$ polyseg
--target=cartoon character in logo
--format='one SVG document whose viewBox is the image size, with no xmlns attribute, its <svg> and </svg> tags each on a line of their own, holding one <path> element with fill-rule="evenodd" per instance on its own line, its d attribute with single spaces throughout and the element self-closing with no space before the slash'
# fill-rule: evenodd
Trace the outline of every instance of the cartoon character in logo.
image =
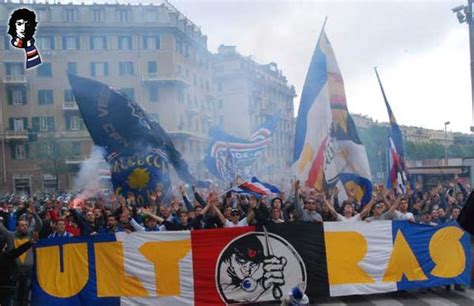
<svg viewBox="0 0 474 306">
<path fill-rule="evenodd" d="M 289 243 L 282 238 L 273 234 L 269 234 L 265 233 L 249 233 L 236 238 L 222 252 L 218 261 L 216 280 L 220 295 L 226 303 L 236 303 L 272 301 L 282 299 L 282 293 L 292 289 L 290 284 L 306 282 L 306 271 L 300 256 Z"/>
<path fill-rule="evenodd" d="M 38 51 L 34 45 L 35 41 L 33 37 L 36 30 L 37 21 L 35 13 L 25 8 L 21 8 L 14 11 L 10 17 L 9 24 L 8 34 L 10 34 L 12 38 L 11 43 L 14 47 L 18 48 L 25 49 L 26 57 L 26 68 L 29 69 L 41 64 L 41 59 Z"/>
</svg>

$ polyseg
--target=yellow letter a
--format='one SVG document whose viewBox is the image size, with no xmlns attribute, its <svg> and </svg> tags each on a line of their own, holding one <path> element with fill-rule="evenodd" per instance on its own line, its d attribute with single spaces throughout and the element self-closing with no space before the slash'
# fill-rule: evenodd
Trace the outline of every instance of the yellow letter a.
<svg viewBox="0 0 474 306">
<path fill-rule="evenodd" d="M 419 264 L 417 260 L 401 231 L 399 230 L 397 233 L 395 241 L 393 246 L 393 250 L 386 270 L 383 279 L 384 282 L 399 282 L 402 278 L 404 274 L 409 281 L 417 281 L 426 280 L 427 278 Z"/>
</svg>

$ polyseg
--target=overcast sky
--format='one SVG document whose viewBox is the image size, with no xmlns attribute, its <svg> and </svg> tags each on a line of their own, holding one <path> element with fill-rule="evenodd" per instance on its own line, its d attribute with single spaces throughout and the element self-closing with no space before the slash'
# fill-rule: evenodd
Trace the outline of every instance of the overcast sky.
<svg viewBox="0 0 474 306">
<path fill-rule="evenodd" d="M 244 55 L 252 55 L 256 61 L 261 63 L 276 62 L 290 83 L 295 86 L 297 95 L 294 105 L 298 105 L 307 70 L 324 18 L 328 16 L 326 31 L 331 42 L 344 79 L 349 110 L 354 113 L 365 114 L 379 121 L 389 121 L 373 69 L 377 65 L 390 103 L 397 119 L 400 124 L 443 130 L 445 121 L 452 122 L 447 130 L 469 132 L 472 110 L 471 106 L 468 31 L 467 24 L 459 24 L 451 8 L 466 3 L 467 0 L 420 1 L 372 0 L 359 1 L 315 0 L 300 1 L 282 0 L 169 0 L 172 4 L 198 26 L 208 37 L 208 49 L 215 53 L 219 44 L 236 45 L 239 52 Z M 122 3 L 139 3 L 135 0 L 118 0 Z"/>
<path fill-rule="evenodd" d="M 298 93 L 294 104 L 299 105 L 300 95 L 309 63 L 325 16 L 329 16 L 326 31 L 331 42 L 344 79 L 349 110 L 355 113 L 365 114 L 379 121 L 389 121 L 373 70 L 377 65 L 390 103 L 399 123 L 443 130 L 445 121 L 452 121 L 448 130 L 468 132 L 471 124 L 471 105 L 468 36 L 467 24 L 459 24 L 451 8 L 466 2 L 462 0 L 426 1 L 383 1 L 379 0 L 353 1 L 279 1 L 273 0 L 241 1 L 177 0 L 171 2 L 201 28 L 208 37 L 208 48 L 214 53 L 220 44 L 236 45 L 239 52 L 244 55 L 252 55 L 259 63 L 276 62 Z"/>
</svg>

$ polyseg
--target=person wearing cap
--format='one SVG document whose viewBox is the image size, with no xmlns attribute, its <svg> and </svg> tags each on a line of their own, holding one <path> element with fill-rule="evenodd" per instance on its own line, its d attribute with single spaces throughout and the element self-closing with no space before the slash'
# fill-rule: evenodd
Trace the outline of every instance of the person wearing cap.
<svg viewBox="0 0 474 306">
<path fill-rule="evenodd" d="M 255 216 L 254 209 L 256 204 L 257 203 L 253 202 L 252 206 L 251 203 L 249 203 L 249 211 L 246 217 L 240 219 L 241 215 L 240 211 L 237 209 L 232 209 L 231 214 L 231 220 L 226 219 L 220 210 L 215 206 L 214 202 L 210 202 L 211 207 L 212 207 L 219 219 L 221 221 L 224 226 L 224 228 L 236 227 L 247 226 L 254 217 Z"/>
</svg>

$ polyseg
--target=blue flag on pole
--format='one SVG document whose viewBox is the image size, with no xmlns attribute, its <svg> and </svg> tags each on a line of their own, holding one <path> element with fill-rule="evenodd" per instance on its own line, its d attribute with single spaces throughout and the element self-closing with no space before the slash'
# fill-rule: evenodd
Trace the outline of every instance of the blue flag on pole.
<svg viewBox="0 0 474 306">
<path fill-rule="evenodd" d="M 171 187 L 168 172 L 168 164 L 172 165 L 181 179 L 189 184 L 199 187 L 208 186 L 207 182 L 200 181 L 194 178 L 189 172 L 187 164 L 176 149 L 166 131 L 134 101 L 126 95 L 100 82 L 69 74 L 69 80 L 74 92 L 75 98 L 86 126 L 95 144 L 105 148 L 107 154 L 106 159 L 112 166 L 112 183 L 116 194 L 120 194 L 126 197 L 132 193 L 141 202 L 146 202 L 148 193 L 155 190 L 161 186 L 166 201 L 171 195 Z"/>
<path fill-rule="evenodd" d="M 278 118 L 274 116 L 261 125 L 248 139 L 243 139 L 232 136 L 217 128 L 211 129 L 210 134 L 211 140 L 207 150 L 204 162 L 209 170 L 212 174 L 225 180 L 231 182 L 238 176 L 244 179 L 249 179 L 254 175 L 255 169 L 255 162 L 260 156 L 262 152 L 270 142 L 272 134 L 276 127 Z"/>
<path fill-rule="evenodd" d="M 388 172 L 386 187 L 389 188 L 396 186 L 398 193 L 405 193 L 407 186 L 411 184 L 405 162 L 404 151 L 404 147 L 402 133 L 390 106 L 378 73 L 377 69 L 375 68 L 376 75 L 378 80 L 390 120 L 389 142 L 388 151 L 389 155 Z"/>
</svg>

